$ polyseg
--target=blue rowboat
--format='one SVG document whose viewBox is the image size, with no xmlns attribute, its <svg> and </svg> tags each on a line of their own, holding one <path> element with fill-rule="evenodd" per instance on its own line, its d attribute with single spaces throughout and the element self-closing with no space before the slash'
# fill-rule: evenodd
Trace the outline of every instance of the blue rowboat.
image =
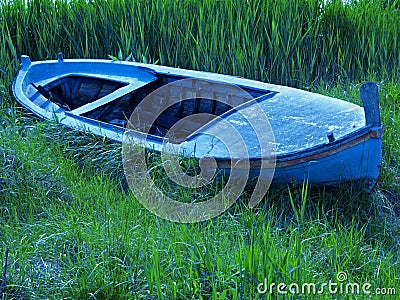
<svg viewBox="0 0 400 300">
<path fill-rule="evenodd" d="M 161 153 L 166 140 L 179 148 L 180 154 L 189 154 L 194 158 L 211 157 L 219 169 L 229 172 L 233 162 L 246 158 L 249 162 L 250 176 L 257 176 L 265 165 L 265 161 L 274 161 L 269 166 L 274 168 L 273 183 L 307 182 L 313 185 L 337 185 L 344 182 L 363 182 L 368 190 L 377 182 L 381 165 L 383 128 L 380 121 L 377 85 L 373 83 L 367 83 L 361 87 L 361 96 L 364 107 L 337 99 L 284 86 L 275 85 L 232 76 L 131 62 L 84 59 L 64 59 L 60 53 L 57 60 L 32 62 L 28 56 L 21 56 L 21 67 L 13 86 L 14 95 L 20 104 L 42 118 L 56 121 L 71 128 L 87 131 L 122 143 L 127 127 L 134 137 L 145 139 L 144 148 Z M 248 151 L 244 154 L 221 142 L 214 142 L 217 137 L 235 142 L 238 135 Z M 134 126 L 129 125 L 137 119 L 141 120 Z M 201 115 L 200 120 L 191 117 Z M 175 136 L 169 133 L 175 130 Z"/>
</svg>

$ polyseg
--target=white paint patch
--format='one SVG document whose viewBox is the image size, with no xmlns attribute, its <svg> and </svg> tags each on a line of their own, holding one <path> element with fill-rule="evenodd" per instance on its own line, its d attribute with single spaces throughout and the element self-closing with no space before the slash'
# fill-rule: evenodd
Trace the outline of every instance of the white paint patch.
<svg viewBox="0 0 400 300">
<path fill-rule="evenodd" d="M 249 123 L 242 121 L 235 120 L 231 120 L 228 122 L 235 124 L 233 125 L 241 126 L 245 126 Z"/>
</svg>

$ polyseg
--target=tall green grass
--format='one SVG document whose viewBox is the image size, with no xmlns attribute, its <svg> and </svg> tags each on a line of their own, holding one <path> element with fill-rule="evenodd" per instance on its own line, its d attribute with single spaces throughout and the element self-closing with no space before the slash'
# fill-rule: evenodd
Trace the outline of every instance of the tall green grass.
<svg viewBox="0 0 400 300">
<path fill-rule="evenodd" d="M 132 53 L 136 60 L 147 62 L 157 61 L 164 65 L 238 75 L 256 79 L 295 86 L 307 86 L 321 82 L 335 82 L 339 80 L 364 80 L 370 73 L 380 78 L 387 76 L 395 78 L 399 75 L 400 14 L 397 1 L 352 1 L 349 5 L 337 0 L 327 2 L 318 0 L 277 0 L 257 1 L 227 0 L 221 1 L 211 0 L 201 1 L 191 0 L 141 1 L 114 0 L 110 1 L 58 0 L 2 1 L 1 9 L 0 40 L 3 56 L 14 60 L 2 62 L 2 68 L 6 68 L 22 54 L 27 54 L 36 60 L 55 58 L 58 51 L 62 51 L 66 57 L 104 58 L 121 50 L 125 57 Z"/>
<path fill-rule="evenodd" d="M 89 137 L 38 120 L 14 110 L 9 110 L 1 114 L 0 149 L 0 265 L 3 267 L 6 245 L 10 250 L 6 284 L 2 297 L 6 299 L 216 299 L 279 299 L 276 289 L 273 295 L 258 293 L 257 286 L 267 278 L 268 283 L 316 283 L 338 282 L 335 275 L 340 271 L 347 272 L 349 282 L 370 283 L 375 287 L 398 288 L 399 260 L 398 255 L 399 217 L 389 204 L 382 201 L 380 192 L 371 197 L 344 190 L 337 195 L 323 191 L 310 192 L 307 187 L 271 190 L 266 200 L 253 210 L 247 208 L 244 199 L 218 218 L 196 224 L 175 224 L 156 217 L 142 207 L 127 191 L 120 187 L 118 176 L 110 176 L 110 164 L 115 164 L 111 169 L 120 169 L 118 159 L 107 153 L 119 150 L 97 138 Z M 307 295 L 307 299 L 331 299 L 333 295 L 327 294 L 321 295 Z M 355 299 L 369 299 L 361 295 L 353 295 Z M 392 294 L 381 299 L 391 299 Z"/>
</svg>

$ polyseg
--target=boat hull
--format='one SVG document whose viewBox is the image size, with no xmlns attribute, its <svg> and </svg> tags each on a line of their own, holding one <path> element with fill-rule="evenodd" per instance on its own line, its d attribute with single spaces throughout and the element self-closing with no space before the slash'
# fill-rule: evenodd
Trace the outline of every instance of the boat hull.
<svg viewBox="0 0 400 300">
<path fill-rule="evenodd" d="M 134 63 L 116 62 L 101 60 L 65 60 L 61 58 L 57 61 L 32 62 L 25 55 L 22 59 L 22 68 L 15 80 L 13 87 L 14 95 L 19 103 L 42 118 L 55 121 L 74 129 L 90 132 L 122 143 L 126 132 L 124 127 L 113 124 L 105 117 L 106 113 L 97 113 L 98 119 L 93 118 L 90 114 L 118 101 L 130 92 L 134 93 L 156 82 L 159 76 L 166 78 L 170 76 L 215 82 L 232 83 L 264 97 L 261 103 L 263 111 L 267 114 L 274 108 L 279 109 L 279 119 L 274 121 L 274 115 L 267 115 L 273 121 L 272 128 L 279 141 L 290 142 L 291 128 L 296 128 L 296 121 L 303 127 L 302 134 L 295 138 L 300 146 L 292 150 L 284 149 L 276 152 L 273 167 L 273 184 L 306 183 L 317 185 L 338 185 L 344 182 L 364 182 L 367 189 L 371 189 L 378 180 L 382 157 L 382 141 L 383 127 L 379 124 L 370 124 L 364 118 L 364 113 L 360 107 L 339 100 L 335 102 L 327 97 L 306 92 L 287 87 L 262 83 L 242 78 L 216 74 Z M 71 94 L 73 87 L 66 93 L 64 83 L 68 80 L 73 81 L 78 74 L 81 81 L 86 77 L 96 80 L 115 80 L 121 83 L 114 91 L 87 102 L 67 109 L 59 102 L 55 102 L 51 99 L 51 92 L 59 97 Z M 197 144 L 186 149 L 200 148 L 199 152 L 190 156 L 199 160 L 207 153 L 211 153 L 220 171 L 225 174 L 229 174 L 234 161 L 241 158 L 227 157 L 227 151 L 214 154 L 206 149 L 210 141 L 203 137 L 198 139 Z M 317 116 L 313 120 L 305 119 L 314 106 L 318 105 L 318 101 L 327 105 L 328 112 L 324 117 L 327 121 L 336 122 L 328 126 L 334 128 L 336 136 L 332 135 L 327 138 L 324 132 L 331 132 L 316 125 Z M 143 145 L 147 150 L 162 153 L 165 137 L 138 131 L 134 134 L 140 139 L 146 141 Z M 269 160 L 256 151 L 249 152 L 249 177 L 256 177 L 260 175 L 260 170 L 267 167 L 262 160 Z M 222 111 L 221 117 L 235 126 L 240 123 L 236 117 L 236 110 Z M 290 114 L 281 110 L 290 111 L 291 105 L 301 113 Z M 243 135 L 251 135 L 247 125 L 241 129 Z M 336 114 L 328 109 L 331 102 L 332 109 L 339 106 L 338 111 L 343 114 Z M 48 87 L 41 94 L 38 86 Z M 319 131 L 320 136 L 314 137 L 312 131 Z M 286 126 L 281 134 L 279 126 Z M 305 143 L 303 139 L 310 138 L 310 143 Z M 285 102 L 279 100 L 287 94 Z M 50 90 L 50 98 L 44 95 Z M 297 96 L 300 100 L 298 105 L 295 101 Z M 74 102 L 68 101 L 70 107 Z M 98 89 L 97 94 L 103 93 Z M 345 119 L 341 125 L 341 118 Z"/>
<path fill-rule="evenodd" d="M 378 178 L 381 166 L 381 158 L 382 154 L 381 149 L 383 140 L 370 138 L 360 143 L 335 154 L 329 155 L 315 160 L 311 160 L 301 163 L 282 167 L 278 166 L 275 170 L 275 183 L 283 183 L 289 180 L 298 183 L 308 182 L 317 185 L 335 185 L 348 182 L 361 182 L 367 189 L 371 189 L 376 183 Z"/>
</svg>

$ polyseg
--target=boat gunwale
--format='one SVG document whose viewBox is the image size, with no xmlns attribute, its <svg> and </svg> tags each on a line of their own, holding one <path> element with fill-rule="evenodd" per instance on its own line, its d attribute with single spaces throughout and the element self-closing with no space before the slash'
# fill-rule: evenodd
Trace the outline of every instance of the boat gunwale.
<svg viewBox="0 0 400 300">
<path fill-rule="evenodd" d="M 198 79 L 206 81 L 218 81 L 219 83 L 235 85 L 245 89 L 245 88 L 252 89 L 263 92 L 267 90 L 271 92 L 279 92 L 279 93 L 291 91 L 301 94 L 311 93 L 315 94 L 315 93 L 291 87 L 268 83 L 233 75 L 216 73 L 205 71 L 184 69 L 161 65 L 156 65 L 137 62 L 125 61 L 118 61 L 103 59 L 65 59 L 61 61 L 57 60 L 31 61 L 30 64 L 19 71 L 27 73 L 31 67 L 48 64 L 59 64 L 76 63 L 80 64 L 85 63 L 94 64 L 98 63 L 105 64 L 114 64 L 129 67 L 136 67 L 141 70 L 153 74 L 186 78 Z M 97 75 L 99 79 L 108 79 L 107 74 L 97 73 L 93 73 L 93 77 Z M 70 74 L 79 76 L 82 74 L 90 75 L 88 73 L 82 72 L 83 73 Z M 336 100 L 351 103 L 340 99 L 332 98 Z M 128 84 L 131 82 L 126 82 L 118 81 L 122 83 Z M 232 80 L 236 81 L 232 84 Z"/>
<path fill-rule="evenodd" d="M 272 160 L 276 160 L 275 168 L 282 168 L 297 165 L 301 163 L 306 163 L 316 159 L 322 158 L 333 155 L 347 149 L 369 140 L 370 139 L 382 139 L 383 130 L 383 126 L 373 126 L 369 125 L 359 129 L 353 133 L 349 134 L 334 142 L 316 146 L 303 150 L 289 153 L 281 156 L 277 154 L 276 158 L 249 158 L 251 169 L 255 169 L 260 168 L 261 165 L 266 166 L 271 165 Z M 223 168 L 235 162 L 235 161 L 229 158 L 218 159 L 218 166 Z"/>
</svg>

